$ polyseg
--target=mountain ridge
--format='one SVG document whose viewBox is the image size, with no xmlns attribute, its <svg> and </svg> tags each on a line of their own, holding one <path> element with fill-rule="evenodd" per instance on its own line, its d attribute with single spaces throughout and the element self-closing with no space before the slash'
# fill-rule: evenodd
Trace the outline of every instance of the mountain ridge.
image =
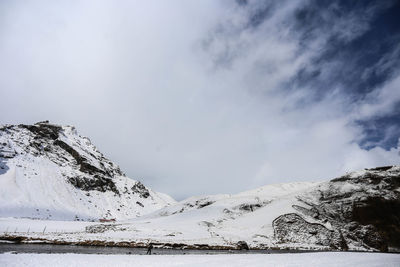
<svg viewBox="0 0 400 267">
<path fill-rule="evenodd" d="M 227 194 L 196 196 L 177 202 L 168 196 L 154 191 L 137 181 L 127 178 L 116 164 L 105 158 L 87 138 L 80 136 L 72 126 L 60 126 L 42 122 L 34 125 L 7 125 L 0 127 L 0 217 L 9 217 L 54 220 L 84 220 L 73 225 L 67 224 L 74 230 L 64 235 L 34 231 L 22 234 L 23 238 L 31 240 L 39 239 L 48 242 L 63 243 L 89 242 L 88 244 L 117 244 L 141 247 L 150 242 L 162 247 L 199 248 L 243 248 L 264 249 L 269 248 L 294 249 L 400 251 L 400 166 L 384 166 L 349 173 L 329 181 L 317 182 L 298 182 L 269 185 L 236 194 Z M 4 225 L 0 219 L 0 227 L 25 222 L 20 219 L 4 219 Z M 29 227 L 41 226 L 50 222 L 29 222 Z M 116 219 L 117 223 L 95 223 L 103 219 Z"/>
<path fill-rule="evenodd" d="M 0 183 L 2 183 L 0 211 L 2 215 L 18 216 L 18 214 L 35 218 L 47 218 L 96 220 L 100 218 L 110 218 L 123 219 L 136 217 L 175 202 L 171 197 L 153 191 L 145 186 L 141 182 L 130 179 L 120 170 L 119 166 L 108 159 L 91 143 L 90 139 L 79 135 L 74 126 L 62 126 L 51 124 L 46 121 L 30 125 L 5 125 L 0 128 Z M 43 195 L 47 195 L 49 201 L 55 203 L 46 203 L 46 199 L 40 199 Z M 67 214 L 62 215 L 64 209 L 68 210 Z M 14 201 L 14 205 L 10 202 Z"/>
</svg>

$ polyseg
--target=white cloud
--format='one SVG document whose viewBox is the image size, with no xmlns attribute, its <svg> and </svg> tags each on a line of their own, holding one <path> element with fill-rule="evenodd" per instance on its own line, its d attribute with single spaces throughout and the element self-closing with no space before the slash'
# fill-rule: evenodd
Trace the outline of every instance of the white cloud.
<svg viewBox="0 0 400 267">
<path fill-rule="evenodd" d="M 362 104 L 357 109 L 356 119 L 368 119 L 372 117 L 380 117 L 392 112 L 397 106 L 400 101 L 400 74 L 382 86 L 379 90 L 375 90 L 368 94 Z"/>
<path fill-rule="evenodd" d="M 256 28 L 247 27 L 249 10 L 236 8 L 232 2 L 203 1 L 133 2 L 129 1 L 59 2 L 9 2 L 0 26 L 0 91 L 2 98 L 0 108 L 0 121 L 4 123 L 30 123 L 45 119 L 55 122 L 75 124 L 82 133 L 89 136 L 107 156 L 119 164 L 130 177 L 142 179 L 145 184 L 178 197 L 200 194 L 236 192 L 269 183 L 330 178 L 349 170 L 398 163 L 400 158 L 398 149 L 386 151 L 378 147 L 367 151 L 360 148 L 355 141 L 362 135 L 362 129 L 352 124 L 352 120 L 388 110 L 396 96 L 395 85 L 388 84 L 376 93 L 376 102 L 366 102 L 353 108 L 344 94 L 333 91 L 322 101 L 298 106 L 299 101 L 313 98 L 314 88 L 300 87 L 294 83 L 289 91 L 286 83 L 303 67 L 320 68 L 322 72 L 329 72 L 329 66 L 313 64 L 312 58 L 321 52 L 330 32 L 315 39 L 308 50 L 301 47 L 298 35 L 292 34 L 286 26 L 290 23 L 288 14 L 304 2 L 290 1 L 275 9 L 268 19 Z"/>
</svg>

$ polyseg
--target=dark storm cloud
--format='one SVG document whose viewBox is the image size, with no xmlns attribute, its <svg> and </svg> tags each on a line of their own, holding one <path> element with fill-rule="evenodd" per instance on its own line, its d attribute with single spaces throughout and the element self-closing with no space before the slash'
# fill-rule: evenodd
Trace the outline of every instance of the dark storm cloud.
<svg viewBox="0 0 400 267">
<path fill-rule="evenodd" d="M 297 90 L 306 88 L 313 93 L 306 94 L 307 98 L 300 98 L 295 108 L 321 101 L 330 96 L 333 92 L 349 99 L 350 104 L 362 102 L 368 93 L 378 90 L 389 80 L 398 74 L 400 59 L 400 24 L 397 18 L 400 11 L 400 1 L 308 1 L 294 9 L 292 13 L 285 18 L 284 27 L 290 29 L 290 34 L 297 37 L 299 41 L 298 54 L 305 53 L 319 43 L 318 50 L 310 59 L 310 63 L 301 68 L 282 86 L 281 90 L 287 90 L 291 93 Z M 359 143 L 362 147 L 369 148 L 377 145 L 389 149 L 398 145 L 400 117 L 396 110 L 395 110 L 381 116 L 377 113 L 373 119 L 368 118 L 357 122 L 363 127 L 365 136 Z M 248 8 L 250 3 L 246 1 L 250 26 L 256 28 L 263 23 L 267 23 L 276 6 L 267 1 L 255 1 L 252 8 Z"/>
<path fill-rule="evenodd" d="M 1 123 L 30 123 L 46 119 L 63 124 L 74 124 L 82 134 L 87 135 L 106 155 L 119 164 L 128 175 L 156 189 L 180 198 L 196 194 L 237 192 L 270 183 L 329 178 L 347 171 L 376 166 L 399 163 L 399 109 L 400 96 L 399 55 L 399 24 L 396 19 L 400 3 L 393 1 L 211 1 L 1 1 L 0 6 L 0 88 L 1 97 L 0 118 Z"/>
<path fill-rule="evenodd" d="M 323 50 L 312 61 L 311 67 L 301 69 L 296 75 L 292 82 L 301 87 L 308 86 L 314 93 L 311 99 L 307 99 L 306 103 L 321 100 L 333 90 L 340 88 L 342 94 L 351 99 L 352 103 L 362 102 L 367 94 L 380 89 L 386 82 L 398 74 L 400 59 L 399 49 L 400 39 L 400 24 L 397 18 L 400 11 L 400 1 L 348 1 L 330 2 L 317 1 L 304 7 L 296 12 L 296 31 L 301 32 L 301 44 L 306 47 L 308 43 L 313 41 L 315 37 L 321 35 L 321 31 L 328 31 L 330 35 Z M 365 136 L 358 142 L 361 146 L 368 149 L 378 146 L 389 149 L 398 145 L 400 118 L 397 109 L 387 114 L 376 114 L 372 117 L 357 122 L 363 127 Z M 340 34 L 328 30 L 338 19 L 347 18 L 363 20 L 354 22 L 355 26 L 360 25 L 360 33 L 344 35 L 348 38 L 343 39 Z M 322 75 L 323 68 L 329 68 L 329 73 Z M 329 16 L 323 15 L 327 12 L 334 15 Z M 354 25 L 343 25 L 348 28 Z"/>
<path fill-rule="evenodd" d="M 376 116 L 371 119 L 358 122 L 364 130 L 365 137 L 360 140 L 360 144 L 362 148 L 369 149 L 373 148 L 377 146 L 382 147 L 388 149 L 397 145 L 400 134 L 400 102 L 395 103 L 395 108 L 388 115 L 380 116 Z"/>
</svg>

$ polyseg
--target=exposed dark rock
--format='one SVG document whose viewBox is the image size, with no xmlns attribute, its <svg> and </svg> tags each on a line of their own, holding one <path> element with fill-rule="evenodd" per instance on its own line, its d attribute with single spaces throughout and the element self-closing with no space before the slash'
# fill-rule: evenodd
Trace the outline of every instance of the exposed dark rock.
<svg viewBox="0 0 400 267">
<path fill-rule="evenodd" d="M 241 250 L 249 250 L 249 248 L 248 244 L 244 241 L 241 241 L 237 242 L 237 248 Z"/>
<path fill-rule="evenodd" d="M 9 166 L 8 168 L 7 163 L 0 155 L 0 175 L 1 175 L 5 173 L 9 170 Z"/>
<path fill-rule="evenodd" d="M 0 156 L 1 158 L 10 159 L 15 157 L 16 155 L 16 153 L 12 151 L 0 151 Z"/>
<path fill-rule="evenodd" d="M 379 167 L 367 169 L 365 170 L 372 171 L 386 171 L 392 168 L 394 166 L 381 166 L 383 167 Z"/>
<path fill-rule="evenodd" d="M 310 217 L 312 217 L 316 219 L 320 218 L 320 214 L 318 210 L 314 208 L 312 208 L 308 209 L 297 205 L 293 205 L 293 208 L 302 213 Z"/>
<path fill-rule="evenodd" d="M 94 174 L 100 174 L 104 175 L 106 173 L 105 172 L 92 165 L 88 163 L 87 164 L 87 159 L 83 157 L 74 149 L 70 146 L 64 142 L 60 140 L 55 140 L 53 144 L 57 145 L 63 149 L 71 155 L 76 161 L 79 166 L 80 164 L 80 171 L 93 175 Z"/>
<path fill-rule="evenodd" d="M 36 138 L 48 138 L 54 140 L 58 139 L 59 133 L 62 129 L 62 127 L 55 125 L 44 123 L 37 123 L 39 124 L 31 125 L 26 125 L 22 124 L 18 126 L 28 129 L 30 131 L 36 135 Z"/>
<path fill-rule="evenodd" d="M 202 208 L 203 208 L 210 205 L 214 203 L 214 201 L 207 201 L 202 203 L 200 202 L 196 202 L 196 205 L 197 203 L 199 209 Z"/>
<path fill-rule="evenodd" d="M 257 203 L 258 204 L 243 204 L 239 206 L 239 210 L 248 211 L 252 212 L 257 209 L 262 207 L 262 205 Z"/>
<path fill-rule="evenodd" d="M 71 184 L 80 189 L 85 191 L 96 190 L 101 192 L 112 191 L 116 194 L 120 195 L 120 193 L 112 180 L 113 179 L 102 177 L 91 178 L 81 177 L 71 177 L 67 179 Z"/>
<path fill-rule="evenodd" d="M 341 244 L 340 233 L 335 232 L 328 229 L 320 224 L 314 223 L 310 223 L 306 221 L 301 217 L 298 214 L 292 213 L 290 214 L 285 214 L 280 216 L 273 221 L 274 233 L 275 237 L 279 242 L 284 243 L 290 243 L 313 244 L 324 246 L 328 246 L 334 249 L 347 249 L 347 244 Z"/>
<path fill-rule="evenodd" d="M 258 209 L 263 207 L 272 202 L 269 200 L 267 201 L 265 201 L 253 203 L 244 203 L 234 208 L 235 209 L 239 209 L 241 211 L 249 212 L 253 212 Z"/>
<path fill-rule="evenodd" d="M 332 179 L 331 182 L 342 182 L 347 181 L 351 179 L 352 179 L 350 175 L 346 175 L 336 178 Z"/>
<path fill-rule="evenodd" d="M 339 228 L 338 232 L 339 230 L 339 236 L 340 240 L 339 241 L 339 245 L 341 249 L 342 250 L 347 251 L 349 248 L 345 238 L 344 237 L 341 230 Z"/>
<path fill-rule="evenodd" d="M 140 194 L 138 195 L 143 198 L 147 198 L 151 195 L 150 194 L 147 188 L 140 182 L 136 182 L 134 186 L 131 189 L 133 193 L 135 193 Z"/>
<path fill-rule="evenodd" d="M 376 248 L 382 251 L 387 251 L 388 246 L 400 247 L 400 200 L 388 200 L 383 197 L 370 197 L 362 201 L 356 202 L 353 206 L 352 219 L 361 225 L 368 226 L 364 235 L 360 235 L 362 239 L 368 246 Z"/>
<path fill-rule="evenodd" d="M 382 251 L 387 251 L 389 247 L 400 248 L 400 192 L 396 190 L 400 187 L 400 170 L 387 166 L 370 169 L 359 175 L 347 175 L 334 179 L 324 187 L 314 192 L 315 197 L 311 202 L 308 196 L 300 198 L 309 208 L 294 206 L 294 208 L 304 215 L 312 217 L 317 220 L 322 224 L 328 221 L 336 231 L 340 231 L 339 239 L 342 249 L 347 247 L 343 244 L 351 242 L 357 245 Z M 282 236 L 283 240 L 286 238 Z"/>
</svg>

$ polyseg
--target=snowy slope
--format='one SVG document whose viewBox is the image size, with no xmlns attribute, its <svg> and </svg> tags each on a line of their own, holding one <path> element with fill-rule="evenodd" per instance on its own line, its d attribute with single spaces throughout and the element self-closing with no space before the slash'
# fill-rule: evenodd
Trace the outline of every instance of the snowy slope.
<svg viewBox="0 0 400 267">
<path fill-rule="evenodd" d="M 89 139 L 78 135 L 73 127 L 41 123 L 34 125 L 3 126 L 0 130 L 0 218 L 0 240 L 9 238 L 8 230 L 15 227 L 14 235 L 54 242 L 69 243 L 141 246 L 152 242 L 159 246 L 171 247 L 218 248 L 242 248 L 248 246 L 252 248 L 288 248 L 311 249 L 398 251 L 400 247 L 400 166 L 392 166 L 374 168 L 348 174 L 327 182 L 307 182 L 270 185 L 233 195 L 225 194 L 193 197 L 177 203 L 168 196 L 152 191 L 140 183 L 126 177 L 115 164 L 104 157 L 91 143 Z M 116 223 L 98 223 L 98 218 L 116 218 Z M 42 221 L 26 219 L 4 218 L 9 216 L 46 219 Z M 76 219 L 92 220 L 96 222 L 61 222 Z"/>
<path fill-rule="evenodd" d="M 296 212 L 292 205 L 301 205 L 296 196 L 311 190 L 321 183 L 303 182 L 305 183 L 291 183 L 265 186 L 261 188 L 233 195 L 220 195 L 193 197 L 145 216 L 135 219 L 120 226 L 128 232 L 133 231 L 135 238 L 143 239 L 148 238 L 166 243 L 203 244 L 214 246 L 235 246 L 240 241 L 244 241 L 253 247 L 272 247 L 277 246 L 272 225 L 272 221 L 283 214 Z M 111 234 L 117 237 L 117 232 Z M 301 242 L 302 247 L 306 242 Z"/>
<path fill-rule="evenodd" d="M 236 248 L 249 246 L 251 248 L 281 248 L 349 250 L 400 251 L 400 231 L 398 225 L 400 218 L 400 167 L 392 166 L 366 170 L 349 174 L 326 182 L 313 183 L 309 182 L 269 185 L 253 190 L 233 195 L 218 195 L 193 197 L 145 215 L 129 220 L 103 224 L 87 222 L 68 226 L 71 231 L 67 234 L 60 234 L 59 224 L 51 224 L 47 222 L 34 222 L 6 219 L 0 219 L 0 231 L 6 232 L 12 224 L 19 229 L 33 229 L 30 233 L 20 232 L 16 234 L 34 239 L 41 238 L 63 243 L 101 244 L 131 246 L 142 246 L 152 242 L 157 246 L 181 248 Z M 45 225 L 54 232 L 41 233 Z"/>
<path fill-rule="evenodd" d="M 59 126 L 44 122 L 33 125 L 7 125 L 0 127 L 0 217 L 24 217 L 33 218 L 67 220 L 97 220 L 101 218 L 114 218 L 118 220 L 130 218 L 149 213 L 176 202 L 167 195 L 154 192 L 139 182 L 128 178 L 121 172 L 118 166 L 103 156 L 90 141 L 88 138 L 80 136 L 72 126 Z"/>
</svg>

